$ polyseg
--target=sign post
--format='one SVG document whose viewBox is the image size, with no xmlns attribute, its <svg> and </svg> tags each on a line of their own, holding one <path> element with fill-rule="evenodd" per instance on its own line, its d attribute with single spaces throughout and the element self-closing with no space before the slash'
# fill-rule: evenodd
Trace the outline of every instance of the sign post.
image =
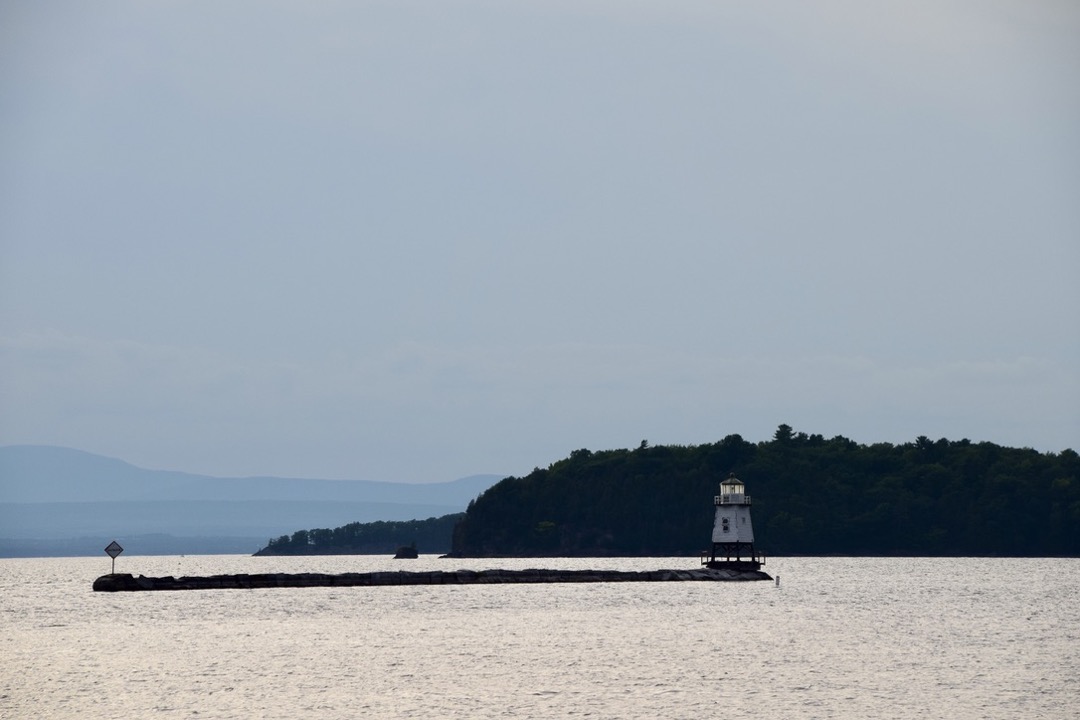
<svg viewBox="0 0 1080 720">
<path fill-rule="evenodd" d="M 112 559 L 112 574 L 115 574 L 115 560 L 117 556 L 123 552 L 123 548 L 114 540 L 104 550 Z"/>
</svg>

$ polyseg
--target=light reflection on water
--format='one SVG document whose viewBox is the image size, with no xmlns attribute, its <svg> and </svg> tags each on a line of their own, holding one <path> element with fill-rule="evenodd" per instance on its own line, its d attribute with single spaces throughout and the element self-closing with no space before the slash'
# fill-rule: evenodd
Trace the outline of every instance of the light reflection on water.
<svg viewBox="0 0 1080 720">
<path fill-rule="evenodd" d="M 277 589 L 114 594 L 90 592 L 93 578 L 110 570 L 104 558 L 0 560 L 4 649 L 0 672 L 0 716 L 56 718 L 208 717 L 217 718 L 461 717 L 466 718 L 589 716 L 606 718 L 801 717 L 1072 718 L 1080 698 L 1080 561 L 1065 559 L 946 559 L 774 558 L 766 569 L 782 583 L 641 583 Z M 237 556 L 120 557 L 116 570 L 154 576 L 257 572 L 346 572 L 550 567 L 636 570 L 697 567 L 697 558 L 450 561 L 429 556 L 410 562 L 381 557 L 254 558 Z"/>
</svg>

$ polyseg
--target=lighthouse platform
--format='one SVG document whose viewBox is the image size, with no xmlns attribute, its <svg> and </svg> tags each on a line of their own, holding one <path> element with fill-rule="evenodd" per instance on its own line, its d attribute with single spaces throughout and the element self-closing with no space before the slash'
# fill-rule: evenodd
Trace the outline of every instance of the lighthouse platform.
<svg viewBox="0 0 1080 720">
<path fill-rule="evenodd" d="M 763 563 L 757 560 L 722 560 L 710 559 L 710 553 L 703 551 L 701 563 L 703 567 L 714 570 L 729 570 L 738 572 L 759 571 Z"/>
</svg>

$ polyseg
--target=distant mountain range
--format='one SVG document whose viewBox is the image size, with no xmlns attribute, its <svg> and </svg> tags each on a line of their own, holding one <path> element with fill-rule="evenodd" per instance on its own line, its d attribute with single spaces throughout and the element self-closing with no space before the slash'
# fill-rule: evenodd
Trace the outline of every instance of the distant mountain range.
<svg viewBox="0 0 1080 720">
<path fill-rule="evenodd" d="M 140 468 L 122 461 L 60 446 L 0 446 L 0 557 L 98 555 L 109 541 L 116 538 L 132 554 L 254 553 L 271 538 L 308 528 L 340 526 L 352 522 L 423 519 L 463 511 L 471 500 L 503 478 L 498 475 L 475 475 L 448 482 L 425 484 L 267 477 L 225 478 Z"/>
</svg>

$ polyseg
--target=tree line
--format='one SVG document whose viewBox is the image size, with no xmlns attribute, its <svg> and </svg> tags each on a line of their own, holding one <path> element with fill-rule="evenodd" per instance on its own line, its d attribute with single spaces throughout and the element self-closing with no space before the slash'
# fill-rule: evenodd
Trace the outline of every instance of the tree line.
<svg viewBox="0 0 1080 720">
<path fill-rule="evenodd" d="M 829 439 L 781 425 L 771 440 L 751 444 L 736 433 L 714 443 L 690 446 L 641 444 L 637 448 L 596 451 L 577 449 L 566 458 L 521 477 L 508 477 L 472 500 L 465 513 L 409 523 L 356 523 L 334 530 L 305 531 L 270 542 L 268 554 L 317 554 L 333 552 L 388 552 L 415 539 L 421 552 L 450 552 L 460 556 L 694 556 L 709 545 L 718 483 L 734 471 L 750 493 L 756 545 L 772 555 L 937 556 L 1080 556 L 1080 455 L 1070 449 L 1052 454 L 982 442 L 918 439 L 904 444 L 860 444 L 839 435 Z M 409 526 L 410 532 L 392 534 L 390 526 Z M 357 540 L 378 535 L 381 543 Z"/>
<path fill-rule="evenodd" d="M 412 546 L 425 553 L 447 553 L 449 549 L 454 525 L 465 516 L 462 512 L 423 520 L 395 521 L 381 521 L 366 523 L 355 522 L 333 529 L 298 530 L 291 535 L 284 535 L 271 541 L 255 555 L 385 554 L 395 552 L 399 547 Z"/>
<path fill-rule="evenodd" d="M 693 446 L 650 446 L 644 440 L 636 450 L 573 451 L 568 458 L 519 478 L 507 478 L 475 499 L 454 529 L 453 552 L 462 555 L 692 556 L 709 545 L 717 484 L 733 471 L 744 482 L 751 497 L 756 546 L 776 555 L 1080 556 L 1080 455 L 1069 449 L 1056 454 L 1009 448 L 986 442 L 917 439 L 911 443 L 862 445 L 841 436 L 828 439 L 780 425 L 771 441 L 752 443 L 732 434 L 715 443 Z"/>
</svg>

